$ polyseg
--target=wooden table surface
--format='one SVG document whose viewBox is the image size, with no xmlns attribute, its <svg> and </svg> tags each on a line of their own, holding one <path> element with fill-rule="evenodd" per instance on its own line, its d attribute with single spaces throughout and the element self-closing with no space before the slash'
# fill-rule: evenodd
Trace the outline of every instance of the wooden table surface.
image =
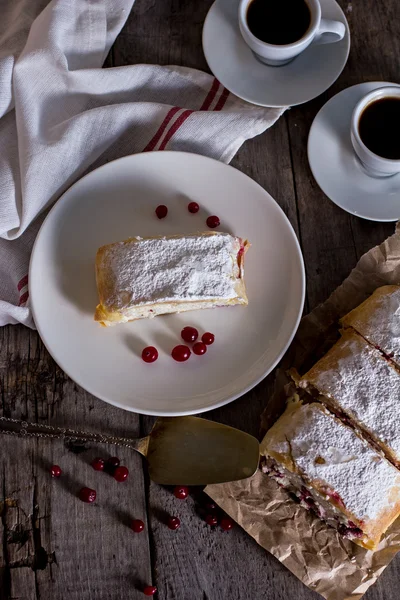
<svg viewBox="0 0 400 600">
<path fill-rule="evenodd" d="M 231 532 L 210 531 L 198 513 L 202 499 L 200 490 L 185 501 L 176 500 L 170 490 L 150 483 L 140 458 L 130 450 L 110 448 L 110 455 L 118 454 L 132 473 L 127 483 L 118 484 L 110 477 L 100 476 L 89 465 L 91 458 L 105 452 L 94 445 L 79 454 L 61 443 L 42 440 L 24 441 L 4 436 L 0 443 L 0 599 L 18 600 L 92 600 L 143 599 L 142 585 L 152 582 L 158 587 L 158 598 L 165 600 L 247 600 L 251 598 L 271 600 L 317 600 L 319 596 L 309 590 L 237 526 Z M 331 203 L 314 182 L 307 162 L 306 143 L 310 125 L 319 108 L 335 93 L 355 83 L 379 80 L 398 82 L 400 62 L 400 0 L 339 0 L 351 27 L 352 45 L 348 64 L 336 84 L 316 100 L 288 111 L 270 130 L 243 145 L 232 164 L 260 183 L 276 199 L 289 218 L 301 242 L 307 273 L 306 312 L 325 300 L 353 268 L 361 255 L 393 232 L 395 225 L 374 223 L 352 217 Z M 78 387 L 58 368 L 45 349 L 37 333 L 19 325 L 0 328 L 0 414 L 57 425 L 139 436 L 148 432 L 153 420 L 110 407 Z M 108 66 L 141 63 L 179 64 L 209 71 L 201 48 L 201 30 L 211 0 L 138 0 L 107 61 Z M 207 414 L 207 417 L 239 427 L 257 436 L 260 413 L 267 402 L 273 380 L 273 373 L 251 392 L 229 405 Z M 396 558 L 366 595 L 366 600 L 388 600 L 400 596 L 400 557 Z M 98 489 L 99 501 L 89 506 L 76 499 L 76 492 L 83 484 Z M 165 526 L 165 515 L 178 514 L 183 525 L 174 533 Z M 139 535 L 131 532 L 128 525 L 131 518 L 144 519 L 147 530 Z M 61 464 L 65 475 L 59 480 L 52 480 L 47 472 L 50 464 Z"/>
</svg>

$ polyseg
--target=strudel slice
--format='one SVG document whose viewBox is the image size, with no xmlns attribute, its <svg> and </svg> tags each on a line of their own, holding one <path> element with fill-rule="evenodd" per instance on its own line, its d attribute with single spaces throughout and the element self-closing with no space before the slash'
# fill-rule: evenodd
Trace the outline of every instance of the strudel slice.
<svg viewBox="0 0 400 600">
<path fill-rule="evenodd" d="M 299 400 L 290 401 L 285 412 L 267 433 L 261 445 L 261 454 L 265 457 L 263 469 L 281 486 L 297 497 L 303 507 L 314 512 L 323 520 L 338 530 L 343 536 L 368 549 L 375 549 L 382 535 L 400 513 L 400 472 L 390 463 L 376 452 L 350 428 L 345 425 L 330 413 L 319 403 L 303 404 Z"/>
<path fill-rule="evenodd" d="M 299 380 L 298 385 L 313 392 L 317 390 L 321 395 L 318 399 L 345 421 L 350 421 L 378 448 L 400 469 L 400 373 L 391 362 L 353 330 L 349 329 L 344 331 L 342 338 Z"/>
<path fill-rule="evenodd" d="M 394 285 L 387 285 L 379 288 L 364 302 L 352 311 L 342 318 L 341 322 L 344 327 L 351 327 L 357 331 L 373 345 L 380 349 L 385 355 L 389 357 L 400 367 L 400 286 Z"/>
<path fill-rule="evenodd" d="M 149 238 L 133 238 L 101 247 L 97 252 L 96 263 L 96 273 L 97 285 L 100 302 L 96 309 L 95 320 L 106 326 L 138 319 L 151 318 L 161 314 L 176 313 L 193 310 L 248 303 L 244 280 L 244 255 L 248 247 L 248 242 L 227 233 L 206 232 L 201 234 L 184 236 L 180 235 Z"/>
</svg>

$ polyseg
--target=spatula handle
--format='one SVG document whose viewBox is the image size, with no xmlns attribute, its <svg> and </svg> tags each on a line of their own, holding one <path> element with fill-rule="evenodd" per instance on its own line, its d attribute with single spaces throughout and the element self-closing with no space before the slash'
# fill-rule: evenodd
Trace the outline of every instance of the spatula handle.
<svg viewBox="0 0 400 600">
<path fill-rule="evenodd" d="M 143 453 L 142 447 L 145 444 L 143 439 L 136 440 L 127 438 L 89 432 L 79 431 L 67 428 L 56 427 L 44 424 L 33 423 L 4 417 L 0 417 L 0 433 L 23 437 L 31 437 L 53 439 L 62 439 L 66 442 L 89 442 L 102 443 L 128 447 Z"/>
</svg>

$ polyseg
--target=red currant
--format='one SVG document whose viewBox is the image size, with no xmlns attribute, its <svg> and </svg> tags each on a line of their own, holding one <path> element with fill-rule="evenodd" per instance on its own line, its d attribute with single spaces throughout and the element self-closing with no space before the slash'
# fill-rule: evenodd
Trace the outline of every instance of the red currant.
<svg viewBox="0 0 400 600">
<path fill-rule="evenodd" d="M 116 469 L 120 464 L 120 461 L 118 457 L 109 457 L 105 463 L 104 469 L 108 474 L 113 475 Z"/>
<path fill-rule="evenodd" d="M 220 523 L 221 529 L 225 530 L 223 531 L 228 531 L 232 529 L 233 525 L 233 521 L 229 517 L 224 517 L 221 521 Z"/>
<path fill-rule="evenodd" d="M 156 594 L 157 590 L 158 589 L 154 586 L 146 586 L 145 588 L 144 586 L 143 592 L 145 596 L 152 596 Z"/>
<path fill-rule="evenodd" d="M 91 465 L 95 471 L 103 471 L 105 467 L 105 461 L 102 459 L 100 458 L 96 458 L 92 461 Z"/>
<path fill-rule="evenodd" d="M 96 491 L 87 487 L 85 487 L 80 490 L 79 495 L 79 499 L 84 502 L 89 503 L 93 503 L 96 499 Z"/>
<path fill-rule="evenodd" d="M 188 343 L 192 343 L 196 341 L 198 337 L 198 330 L 193 327 L 186 327 L 182 329 L 181 334 L 182 339 Z"/>
<path fill-rule="evenodd" d="M 142 354 L 142 358 L 144 362 L 148 363 L 152 363 L 156 361 L 158 357 L 158 352 L 156 348 L 152 346 L 150 346 L 143 349 Z"/>
<path fill-rule="evenodd" d="M 115 480 L 119 482 L 125 482 L 129 475 L 129 471 L 127 467 L 123 466 L 120 466 L 115 469 L 113 476 Z"/>
<path fill-rule="evenodd" d="M 220 220 L 218 216 L 214 215 L 213 216 L 209 216 L 206 221 L 207 226 L 210 228 L 215 228 L 219 226 L 220 224 Z"/>
<path fill-rule="evenodd" d="M 139 533 L 143 531 L 145 526 L 144 525 L 143 521 L 134 519 L 136 520 L 133 520 L 131 526 L 132 530 L 136 533 Z"/>
<path fill-rule="evenodd" d="M 206 353 L 207 349 L 207 345 L 202 342 L 198 342 L 194 344 L 193 349 L 194 354 L 198 355 L 202 355 Z"/>
<path fill-rule="evenodd" d="M 171 516 L 168 520 L 168 528 L 172 530 L 175 530 L 179 528 L 180 526 L 180 520 L 178 517 Z"/>
<path fill-rule="evenodd" d="M 199 207 L 198 203 L 194 202 L 191 202 L 188 204 L 188 208 L 189 212 L 194 214 L 198 212 L 199 211 Z"/>
<path fill-rule="evenodd" d="M 179 362 L 184 362 L 188 360 L 191 354 L 191 353 L 190 349 L 186 346 L 182 345 L 177 345 L 179 346 L 174 347 L 171 354 L 174 360 L 178 361 Z"/>
<path fill-rule="evenodd" d="M 216 516 L 212 514 L 208 514 L 205 518 L 205 522 L 210 526 L 215 526 L 218 524 L 218 520 Z"/>
<path fill-rule="evenodd" d="M 57 465 L 53 465 L 51 468 L 51 476 L 54 478 L 58 478 L 61 476 L 62 472 L 61 468 Z"/>
<path fill-rule="evenodd" d="M 202 338 L 201 338 L 204 344 L 209 345 L 213 344 L 215 339 L 215 335 L 209 332 L 207 332 L 203 334 Z"/>
<path fill-rule="evenodd" d="M 158 218 L 161 219 L 165 218 L 167 216 L 168 210 L 167 206 L 163 205 L 158 205 L 155 211 L 155 212 Z"/>
<path fill-rule="evenodd" d="M 185 499 L 188 496 L 189 492 L 189 488 L 186 486 L 176 486 L 174 489 L 174 493 L 175 497 L 181 500 Z"/>
</svg>

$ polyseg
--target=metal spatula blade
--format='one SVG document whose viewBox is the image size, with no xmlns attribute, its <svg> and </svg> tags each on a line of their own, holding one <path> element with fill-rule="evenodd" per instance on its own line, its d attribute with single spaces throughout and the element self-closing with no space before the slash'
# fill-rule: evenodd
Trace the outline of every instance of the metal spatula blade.
<svg viewBox="0 0 400 600">
<path fill-rule="evenodd" d="M 126 438 L 90 432 L 86 432 L 0 417 L 0 432 L 25 437 L 37 437 L 49 439 L 61 438 L 66 442 L 88 442 L 103 443 L 124 446 L 137 451 L 147 458 L 150 478 L 157 483 L 168 485 L 203 485 L 237 480 L 249 477 L 256 471 L 259 459 L 259 444 L 257 439 L 237 429 L 200 418 L 192 417 L 158 418 L 149 436 L 139 439 Z"/>
<path fill-rule="evenodd" d="M 150 478 L 157 483 L 168 485 L 176 484 L 189 485 L 203 485 L 237 480 L 249 477 L 256 471 L 259 460 L 259 444 L 257 439 L 250 435 L 234 428 L 200 418 L 192 417 L 178 417 L 174 418 L 158 418 L 150 435 L 146 456 L 148 463 Z"/>
</svg>

